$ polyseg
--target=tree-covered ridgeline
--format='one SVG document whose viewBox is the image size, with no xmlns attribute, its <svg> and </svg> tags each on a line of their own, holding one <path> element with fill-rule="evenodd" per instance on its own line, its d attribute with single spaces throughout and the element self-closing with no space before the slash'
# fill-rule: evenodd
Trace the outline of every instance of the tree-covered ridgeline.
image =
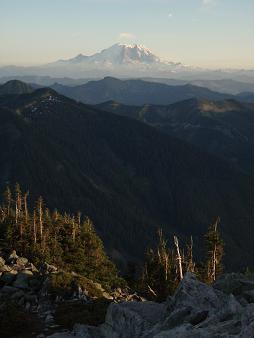
<svg viewBox="0 0 254 338">
<path fill-rule="evenodd" d="M 34 204 L 30 202 L 28 192 L 23 193 L 18 183 L 12 191 L 8 186 L 4 194 L 3 202 L 0 206 L 0 250 L 8 252 L 13 249 L 36 264 L 47 262 L 56 265 L 66 271 L 75 272 L 92 280 L 100 282 L 105 288 L 110 289 L 120 286 L 126 285 L 124 280 L 119 277 L 116 267 L 106 255 L 103 244 L 96 232 L 92 222 L 88 217 L 82 217 L 80 212 L 75 215 L 60 213 L 56 210 L 50 211 L 46 206 L 41 196 Z M 170 248 L 164 237 L 162 230 L 158 230 L 158 246 L 154 249 L 147 249 L 144 267 L 139 280 L 134 283 L 136 289 L 143 293 L 148 298 L 155 299 L 161 301 L 174 292 L 186 272 L 195 273 L 203 282 L 212 283 L 223 271 L 222 261 L 224 250 L 224 245 L 220 235 L 218 218 L 215 223 L 209 226 L 204 238 L 204 244 L 205 250 L 204 257 L 199 257 L 198 262 L 193 261 L 193 242 L 192 238 L 181 246 L 176 236 L 174 236 L 174 244 Z"/>
<path fill-rule="evenodd" d="M 11 190 L 9 187 L 5 190 L 3 203 L 0 206 L 0 250 L 8 252 L 14 250 L 34 263 L 39 264 L 45 262 L 56 265 L 66 271 L 72 271 L 99 282 L 105 287 L 109 289 L 122 285 L 123 281 L 119 276 L 115 266 L 106 255 L 102 241 L 96 233 L 92 221 L 87 217 L 82 218 L 81 212 L 75 215 L 71 215 L 66 213 L 60 213 L 55 209 L 52 213 L 46 206 L 41 196 L 34 204 L 30 203 L 28 192 L 23 193 L 20 188 L 19 184 L 16 184 L 15 189 Z"/>
</svg>

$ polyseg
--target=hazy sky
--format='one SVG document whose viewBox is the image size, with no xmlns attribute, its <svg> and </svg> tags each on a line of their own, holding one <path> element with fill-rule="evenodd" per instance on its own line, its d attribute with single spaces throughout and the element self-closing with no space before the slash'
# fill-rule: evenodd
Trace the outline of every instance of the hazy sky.
<svg viewBox="0 0 254 338">
<path fill-rule="evenodd" d="M 80 53 L 89 55 L 117 42 L 136 43 L 144 44 L 156 54 L 166 59 L 191 65 L 213 67 L 229 67 L 254 68 L 254 0 L 0 0 L 0 64 L 36 64 L 49 62 L 57 59 L 72 57 Z"/>
</svg>

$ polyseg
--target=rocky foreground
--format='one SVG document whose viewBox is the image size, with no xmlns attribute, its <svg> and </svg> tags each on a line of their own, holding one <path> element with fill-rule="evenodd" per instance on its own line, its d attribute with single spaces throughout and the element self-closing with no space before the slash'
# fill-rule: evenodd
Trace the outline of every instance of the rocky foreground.
<svg viewBox="0 0 254 338">
<path fill-rule="evenodd" d="M 197 280 L 193 274 L 187 273 L 173 296 L 168 298 L 166 302 L 162 303 L 148 302 L 135 295 L 125 294 L 120 290 L 109 294 L 98 284 L 88 280 L 80 279 L 78 275 L 73 274 L 72 289 L 66 294 L 62 293 L 62 289 L 58 287 L 52 288 L 52 282 L 63 273 L 56 268 L 46 263 L 37 268 L 24 257 L 18 257 L 14 251 L 9 257 L 5 258 L 0 257 L 0 320 L 5 314 L 7 304 L 14 303 L 21 307 L 29 315 L 23 319 L 24 325 L 33 316 L 40 319 L 40 325 L 33 328 L 33 334 L 29 323 L 27 323 L 27 332 L 23 335 L 17 337 L 86 338 L 98 338 L 173 337 L 206 337 L 210 338 L 217 337 L 254 337 L 254 275 L 232 274 L 225 274 L 211 287 Z M 92 304 L 100 297 L 107 298 L 109 306 L 105 307 L 106 315 L 105 322 L 101 321 L 97 326 L 81 325 L 83 317 L 78 313 L 73 313 L 71 306 L 65 315 L 64 320 L 67 320 L 70 316 L 74 317 L 74 321 L 69 329 L 56 323 L 55 320 L 57 309 L 61 304 L 75 305 L 77 301 L 81 309 L 87 305 Z M 7 325 L 14 314 L 12 309 L 8 313 L 5 325 Z M 62 275 L 65 279 L 72 274 Z M 101 311 L 99 306 L 95 311 Z"/>
<path fill-rule="evenodd" d="M 229 337 L 242 337 L 247 338 L 254 337 L 254 277 L 237 274 L 226 274 L 212 287 L 198 281 L 193 274 L 187 273 L 178 288 L 175 294 L 162 304 L 151 302 L 126 302 L 118 304 L 111 304 L 108 309 L 106 317 L 105 323 L 98 327 L 92 327 L 77 325 L 74 328 L 73 332 L 62 334 L 55 334 L 50 338 L 69 338 L 73 337 L 86 338 L 96 337 L 113 338 L 150 337 L 162 338 L 191 337 L 204 337 L 208 338 Z"/>
</svg>

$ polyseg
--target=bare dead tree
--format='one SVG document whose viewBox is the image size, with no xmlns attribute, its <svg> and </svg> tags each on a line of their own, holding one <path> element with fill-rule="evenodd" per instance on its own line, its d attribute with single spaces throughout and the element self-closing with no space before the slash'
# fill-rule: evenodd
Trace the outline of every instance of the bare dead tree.
<svg viewBox="0 0 254 338">
<path fill-rule="evenodd" d="M 24 206 L 25 218 L 25 222 L 27 226 L 28 223 L 28 212 L 27 199 L 29 195 L 29 194 L 28 190 L 24 195 L 23 200 Z"/>
<path fill-rule="evenodd" d="M 179 275 L 179 276 L 182 281 L 183 277 L 182 261 L 182 258 L 180 252 L 178 239 L 175 235 L 174 238 L 174 243 L 176 247 L 177 256 L 176 257 L 178 263 Z"/>
<path fill-rule="evenodd" d="M 43 209 L 42 211 L 43 204 L 43 200 L 41 196 L 38 201 L 38 211 L 39 223 L 40 237 L 42 243 L 43 240 Z"/>
<path fill-rule="evenodd" d="M 36 212 L 34 209 L 33 214 L 33 234 L 34 242 L 36 245 L 37 241 L 37 229 L 36 216 Z"/>
<path fill-rule="evenodd" d="M 76 228 L 75 217 L 73 216 L 71 221 L 72 225 L 72 239 L 75 244 L 76 236 Z"/>
</svg>

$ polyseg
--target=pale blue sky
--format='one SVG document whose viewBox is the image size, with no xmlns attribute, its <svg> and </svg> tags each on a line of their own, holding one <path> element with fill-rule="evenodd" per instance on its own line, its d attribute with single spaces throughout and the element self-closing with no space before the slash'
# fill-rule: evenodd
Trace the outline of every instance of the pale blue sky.
<svg viewBox="0 0 254 338">
<path fill-rule="evenodd" d="M 69 58 L 81 53 L 88 55 L 118 42 L 130 43 L 135 42 L 144 44 L 156 54 L 166 59 L 196 66 L 204 66 L 213 68 L 222 67 L 254 68 L 254 0 L 0 0 L 0 64 L 36 64 L 49 62 L 61 58 Z"/>
</svg>

